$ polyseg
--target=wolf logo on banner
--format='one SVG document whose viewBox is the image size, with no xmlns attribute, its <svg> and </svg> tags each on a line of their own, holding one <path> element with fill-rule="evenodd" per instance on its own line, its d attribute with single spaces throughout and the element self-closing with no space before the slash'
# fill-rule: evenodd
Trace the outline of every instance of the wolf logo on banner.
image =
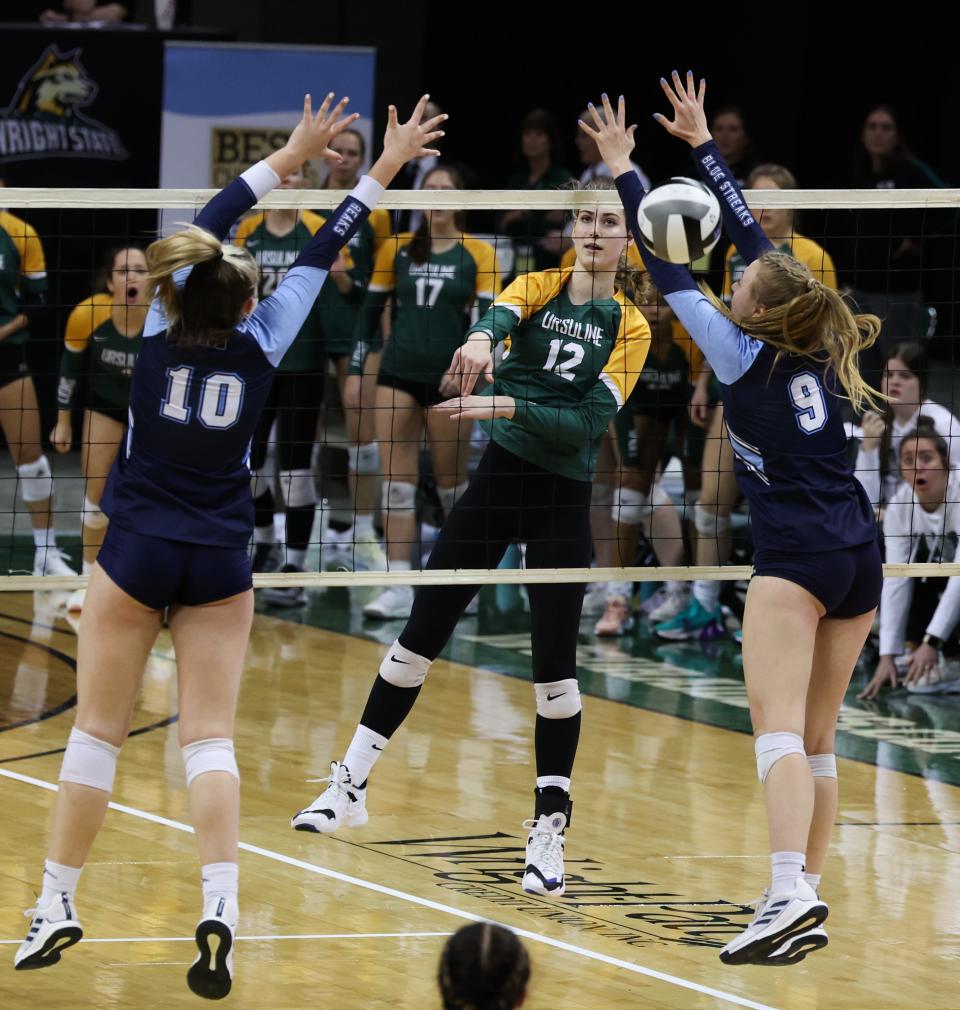
<svg viewBox="0 0 960 1010">
<path fill-rule="evenodd" d="M 99 87 L 80 62 L 81 48 L 62 54 L 56 45 L 51 45 L 22 77 L 10 106 L 0 114 L 0 162 L 49 157 L 90 158 L 119 161 L 130 157 L 117 131 L 87 116 L 82 110 L 94 101 Z"/>
</svg>

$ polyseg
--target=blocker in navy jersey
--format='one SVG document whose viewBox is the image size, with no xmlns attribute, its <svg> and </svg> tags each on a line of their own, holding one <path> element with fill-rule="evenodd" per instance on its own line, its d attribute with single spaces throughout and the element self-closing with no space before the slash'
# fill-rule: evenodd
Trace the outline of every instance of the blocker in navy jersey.
<svg viewBox="0 0 960 1010">
<path fill-rule="evenodd" d="M 758 551 L 823 552 L 858 546 L 877 539 L 873 512 L 864 489 L 855 478 L 848 458 L 837 379 L 819 362 L 798 355 L 785 355 L 774 365 L 777 349 L 750 335 L 716 309 L 686 270 L 657 259 L 641 248 L 650 275 L 683 325 L 702 349 L 722 386 L 722 397 L 739 486 L 750 505 L 753 538 Z M 747 264 L 772 247 L 754 219 L 713 141 L 696 148 L 692 155 L 704 182 L 718 197 L 728 233 Z M 644 192 L 634 173 L 625 173 L 615 181 L 631 222 Z"/>
<path fill-rule="evenodd" d="M 102 506 L 111 519 L 109 530 L 126 531 L 188 543 L 219 547 L 246 548 L 252 533 L 254 518 L 248 462 L 251 439 L 278 364 L 302 326 L 341 247 L 346 244 L 378 200 L 383 188 L 366 176 L 306 246 L 277 289 L 237 326 L 223 346 L 180 346 L 168 339 L 167 323 L 158 300 L 152 304 L 145 325 L 141 353 L 132 374 L 128 434 L 108 479 Z M 261 161 L 224 189 L 202 211 L 195 222 L 223 241 L 233 224 L 279 181 L 271 168 Z M 173 277 L 179 290 L 186 283 L 191 269 L 185 269 Z"/>
</svg>

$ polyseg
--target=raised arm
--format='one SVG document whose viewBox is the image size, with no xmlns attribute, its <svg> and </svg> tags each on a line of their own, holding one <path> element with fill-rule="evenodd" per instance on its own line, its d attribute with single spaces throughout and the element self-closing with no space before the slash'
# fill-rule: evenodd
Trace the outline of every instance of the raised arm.
<svg viewBox="0 0 960 1010">
<path fill-rule="evenodd" d="M 708 128 L 704 108 L 706 81 L 701 79 L 698 91 L 692 70 L 687 72 L 685 86 L 677 70 L 672 72 L 672 84 L 661 77 L 661 87 L 674 110 L 674 121 L 669 121 L 659 113 L 653 116 L 668 132 L 688 142 L 691 146 L 693 159 L 701 178 L 718 199 L 727 235 L 748 264 L 773 247 L 748 208 L 739 186 L 715 144 Z"/>
</svg>

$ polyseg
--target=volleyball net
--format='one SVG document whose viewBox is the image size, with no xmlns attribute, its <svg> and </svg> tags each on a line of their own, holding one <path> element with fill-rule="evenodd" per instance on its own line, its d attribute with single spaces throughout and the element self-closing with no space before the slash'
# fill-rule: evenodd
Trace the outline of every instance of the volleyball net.
<svg viewBox="0 0 960 1010">
<path fill-rule="evenodd" d="M 525 273 L 571 265 L 576 255 L 570 225 L 576 212 L 620 211 L 615 191 L 469 191 L 387 192 L 381 211 L 347 248 L 277 374 L 274 394 L 250 450 L 258 528 L 253 543 L 257 587 L 733 580 L 750 578 L 752 553 L 748 512 L 732 478 L 733 453 L 717 414 L 718 389 L 692 340 L 648 287 L 631 290 L 652 332 L 651 352 L 640 376 L 624 376 L 632 393 L 591 461 L 581 454 L 575 478 L 592 484 L 593 568 L 526 568 L 521 523 L 501 567 L 423 571 L 443 520 L 467 484 L 491 437 L 487 425 L 450 419 L 434 405 L 460 393 L 448 359 L 496 295 Z M 19 468 L 8 451 L 0 468 L 0 589 L 74 588 L 86 578 L 29 574 L 47 540 L 33 532 L 45 507 L 37 477 L 23 465 L 36 430 L 53 475 L 52 523 L 76 570 L 104 533 L 97 505 L 124 428 L 126 395 L 143 311 L 141 250 L 155 238 L 194 218 L 214 190 L 60 190 L 4 189 L 8 254 L 20 258 L 20 298 L 28 325 L 0 341 L 6 394 L 0 386 L 0 418 L 9 447 L 21 455 Z M 754 190 L 746 194 L 754 215 L 778 222 L 771 236 L 810 266 L 814 275 L 847 293 L 853 308 L 884 320 L 880 344 L 862 363 L 867 379 L 878 385 L 886 355 L 906 344 L 906 373 L 929 357 L 918 402 L 938 404 L 935 420 L 954 465 L 960 464 L 960 431 L 942 418 L 960 415 L 955 338 L 959 326 L 960 189 L 903 190 Z M 246 246 L 260 267 L 259 295 L 266 298 L 342 193 L 320 190 L 276 191 L 239 224 L 231 240 Z M 548 378 L 575 383 L 577 367 L 603 344 L 596 331 L 621 316 L 583 308 L 577 297 L 543 326 L 543 361 L 528 383 L 530 402 L 551 396 Z M 896 453 L 909 411 L 898 411 L 879 434 L 847 415 L 850 457 L 879 512 L 906 484 Z M 919 515 L 901 535 L 922 542 L 911 563 L 886 566 L 887 575 L 960 575 L 948 482 L 941 532 Z M 722 243 L 694 272 L 723 297 L 744 267 Z M 210 395 L 213 423 L 225 423 L 230 398 Z M 510 338 L 495 347 L 494 374 L 507 366 Z M 22 308 L 10 292 L 0 326 L 15 318 Z M 600 271 L 595 281 L 609 309 L 610 279 Z M 546 293 L 541 293 L 518 317 L 543 312 Z M 45 264 L 45 305 L 38 300 Z"/>
</svg>

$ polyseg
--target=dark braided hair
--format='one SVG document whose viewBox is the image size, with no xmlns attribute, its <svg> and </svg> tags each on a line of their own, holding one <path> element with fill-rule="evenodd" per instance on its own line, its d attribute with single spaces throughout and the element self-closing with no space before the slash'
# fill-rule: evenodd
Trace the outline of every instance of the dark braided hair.
<svg viewBox="0 0 960 1010">
<path fill-rule="evenodd" d="M 514 1010 L 520 1003 L 525 993 L 530 975 L 529 957 L 518 937 L 508 929 L 489 922 L 477 922 L 463 927 L 450 938 L 443 949 L 438 970 L 438 981 L 445 1010 Z"/>
</svg>

